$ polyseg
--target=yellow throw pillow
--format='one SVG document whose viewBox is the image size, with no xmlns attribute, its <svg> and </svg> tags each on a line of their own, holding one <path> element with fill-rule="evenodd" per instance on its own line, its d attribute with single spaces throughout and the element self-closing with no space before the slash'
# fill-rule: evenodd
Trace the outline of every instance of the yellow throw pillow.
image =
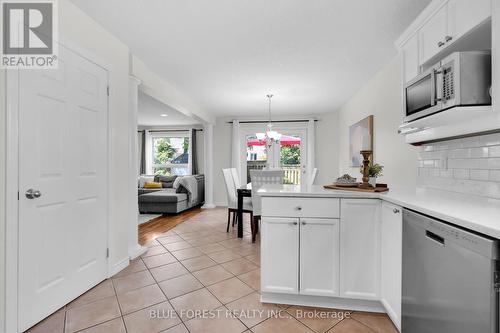
<svg viewBox="0 0 500 333">
<path fill-rule="evenodd" d="M 145 188 L 162 188 L 162 183 L 160 182 L 145 182 L 144 187 Z"/>
</svg>

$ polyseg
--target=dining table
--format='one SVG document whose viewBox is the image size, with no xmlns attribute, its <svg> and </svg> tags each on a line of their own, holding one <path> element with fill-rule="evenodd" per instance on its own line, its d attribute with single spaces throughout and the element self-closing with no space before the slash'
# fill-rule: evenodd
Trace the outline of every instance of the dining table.
<svg viewBox="0 0 500 333">
<path fill-rule="evenodd" d="M 237 188 L 237 234 L 238 238 L 243 238 L 243 203 L 244 197 L 251 197 L 252 192 L 252 188 L 251 183 L 249 183 L 244 186 Z"/>
</svg>

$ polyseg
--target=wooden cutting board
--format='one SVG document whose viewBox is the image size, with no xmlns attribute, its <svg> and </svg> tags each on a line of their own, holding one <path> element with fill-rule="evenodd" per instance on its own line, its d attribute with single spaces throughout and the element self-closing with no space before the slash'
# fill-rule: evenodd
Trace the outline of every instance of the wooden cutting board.
<svg viewBox="0 0 500 333">
<path fill-rule="evenodd" d="M 338 186 L 333 184 L 329 185 L 324 185 L 324 188 L 329 189 L 340 190 L 347 191 L 368 192 L 374 193 L 375 192 L 385 192 L 389 190 L 389 189 L 386 184 L 377 183 L 375 188 L 360 188 L 358 184 L 358 187 L 350 187 Z"/>
</svg>

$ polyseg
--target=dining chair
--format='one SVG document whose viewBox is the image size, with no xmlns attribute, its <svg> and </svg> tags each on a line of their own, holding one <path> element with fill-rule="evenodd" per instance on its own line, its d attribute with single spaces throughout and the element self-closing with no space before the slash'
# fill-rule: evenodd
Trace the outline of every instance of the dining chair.
<svg viewBox="0 0 500 333">
<path fill-rule="evenodd" d="M 231 172 L 236 189 L 240 188 L 241 187 L 241 183 L 240 178 L 238 174 L 238 172 L 236 168 L 230 168 Z"/>
<path fill-rule="evenodd" d="M 314 168 L 312 171 L 312 172 L 308 180 L 308 185 L 313 185 L 316 177 L 317 176 L 318 168 Z"/>
<path fill-rule="evenodd" d="M 259 188 L 266 184 L 283 184 L 284 170 L 250 170 L 250 174 L 252 187 L 252 195 L 251 193 L 252 201 L 253 212 L 252 227 L 252 242 L 255 242 L 256 237 L 259 227 L 259 222 L 261 219 L 261 197 L 256 194 Z"/>
<path fill-rule="evenodd" d="M 228 206 L 228 211 L 227 232 L 229 232 L 229 228 L 231 220 L 231 213 L 232 217 L 233 226 L 236 219 L 237 213 L 237 190 L 231 169 L 227 169 L 222 169 L 223 173 L 224 179 L 226 186 Z M 250 213 L 250 219 L 251 229 L 253 229 L 253 217 L 252 198 L 243 198 L 243 213 Z"/>
</svg>

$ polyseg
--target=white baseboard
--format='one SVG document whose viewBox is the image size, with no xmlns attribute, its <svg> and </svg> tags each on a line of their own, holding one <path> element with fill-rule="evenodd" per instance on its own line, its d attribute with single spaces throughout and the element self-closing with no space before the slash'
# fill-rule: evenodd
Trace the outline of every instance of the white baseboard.
<svg viewBox="0 0 500 333">
<path fill-rule="evenodd" d="M 381 302 L 385 309 L 387 314 L 394 324 L 398 330 L 399 331 L 401 332 L 400 321 L 401 319 L 397 316 L 395 311 L 394 310 L 386 300 L 382 298 L 380 302 Z"/>
<path fill-rule="evenodd" d="M 200 208 L 205 209 L 212 209 L 216 207 L 216 205 L 214 204 L 209 204 L 207 203 L 205 204 Z"/>
<path fill-rule="evenodd" d="M 272 303 L 307 306 L 326 308 L 331 308 L 345 310 L 362 311 L 371 312 L 386 313 L 385 309 L 379 301 L 363 300 L 349 299 L 337 297 L 309 296 L 311 295 L 296 295 L 288 294 L 270 293 L 262 292 L 261 297 L 261 302 L 268 303 Z"/>
<path fill-rule="evenodd" d="M 218 207 L 227 207 L 227 202 L 215 202 L 215 205 Z"/>
<path fill-rule="evenodd" d="M 128 266 L 130 261 L 129 257 L 128 256 L 120 260 L 111 266 L 108 272 L 108 278 L 113 276 Z"/>
<path fill-rule="evenodd" d="M 147 252 L 148 248 L 145 247 L 138 244 L 136 244 L 136 245 L 130 248 L 129 249 L 128 254 L 129 252 L 129 258 L 130 260 L 134 259 Z"/>
</svg>

